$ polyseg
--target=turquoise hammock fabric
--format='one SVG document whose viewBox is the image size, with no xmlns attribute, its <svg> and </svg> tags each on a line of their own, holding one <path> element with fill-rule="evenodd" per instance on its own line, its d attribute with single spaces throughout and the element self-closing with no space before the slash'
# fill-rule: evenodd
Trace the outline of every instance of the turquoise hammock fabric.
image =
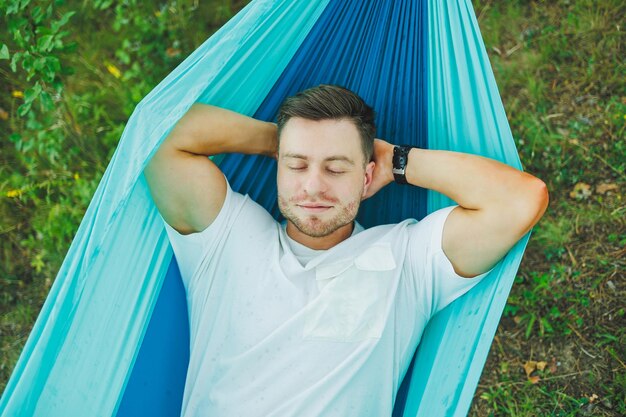
<svg viewBox="0 0 626 417">
<path fill-rule="evenodd" d="M 378 136 L 395 143 L 409 143 L 425 148 L 466 152 L 490 157 L 522 170 L 470 1 L 305 1 L 257 0 L 250 4 L 194 52 L 139 103 L 128 124 L 75 237 L 1 399 L 0 416 L 170 416 L 179 414 L 188 358 L 188 326 L 185 300 L 177 264 L 141 171 L 179 118 L 197 101 L 216 105 L 271 121 L 281 100 L 297 91 L 321 83 L 342 84 L 358 93 L 377 110 Z M 502 312 L 529 237 L 528 232 L 478 286 L 434 317 L 427 327 L 395 400 L 394 416 L 461 416 L 467 413 Z M 398 221 L 408 217 L 423 218 L 426 214 L 455 203 L 437 192 L 392 184 L 364 203 L 358 219 L 367 226 Z M 277 218 L 274 162 L 266 157 L 228 155 L 215 158 L 237 192 L 248 193 Z"/>
</svg>

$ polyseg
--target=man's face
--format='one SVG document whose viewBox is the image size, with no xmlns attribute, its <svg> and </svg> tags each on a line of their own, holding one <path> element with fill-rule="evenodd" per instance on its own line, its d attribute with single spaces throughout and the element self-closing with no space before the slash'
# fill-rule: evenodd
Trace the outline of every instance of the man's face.
<svg viewBox="0 0 626 417">
<path fill-rule="evenodd" d="M 346 120 L 328 120 L 314 121 L 301 118 L 292 118 L 284 126 L 281 134 L 278 161 L 277 183 L 279 208 L 284 217 L 289 221 L 301 232 L 308 236 L 318 238 L 329 236 L 343 227 L 349 227 L 356 216 L 363 196 L 371 182 L 374 163 L 370 161 L 365 168 L 359 133 L 353 122 Z"/>
</svg>

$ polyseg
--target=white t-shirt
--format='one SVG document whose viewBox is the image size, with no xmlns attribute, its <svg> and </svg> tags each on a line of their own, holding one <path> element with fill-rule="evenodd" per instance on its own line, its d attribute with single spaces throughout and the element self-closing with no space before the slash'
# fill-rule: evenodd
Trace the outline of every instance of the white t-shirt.
<svg viewBox="0 0 626 417">
<path fill-rule="evenodd" d="M 443 224 L 454 205 L 435 211 L 420 221 L 409 219 L 400 223 L 364 229 L 357 224 L 351 237 L 328 250 L 314 251 L 288 238 L 284 226 L 275 221 L 267 211 L 250 198 L 235 192 L 228 185 L 225 202 L 215 221 L 202 232 L 182 235 L 165 223 L 187 293 L 190 328 L 190 359 L 182 407 L 183 417 L 291 416 L 308 417 L 391 416 L 397 391 L 429 318 L 472 287 L 491 271 L 470 279 L 458 276 L 441 248 Z"/>
</svg>

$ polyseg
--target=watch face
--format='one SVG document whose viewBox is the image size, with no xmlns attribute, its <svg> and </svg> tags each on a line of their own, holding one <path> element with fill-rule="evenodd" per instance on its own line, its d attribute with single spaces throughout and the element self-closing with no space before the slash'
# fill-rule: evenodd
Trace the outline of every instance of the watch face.
<svg viewBox="0 0 626 417">
<path fill-rule="evenodd" d="M 392 160 L 392 165 L 394 169 L 402 170 L 403 174 L 407 163 L 408 155 L 410 148 L 397 146 L 394 148 L 394 152 Z"/>
</svg>

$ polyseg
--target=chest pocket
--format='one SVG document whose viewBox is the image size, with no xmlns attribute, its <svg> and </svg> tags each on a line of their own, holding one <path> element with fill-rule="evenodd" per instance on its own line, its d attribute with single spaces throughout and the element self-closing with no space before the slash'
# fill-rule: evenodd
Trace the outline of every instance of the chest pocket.
<svg viewBox="0 0 626 417">
<path fill-rule="evenodd" d="M 378 244 L 370 247 L 358 257 L 316 267 L 316 279 L 320 292 L 306 307 L 304 313 L 304 328 L 303 335 L 305 339 L 321 339 L 352 342 L 371 338 L 375 339 L 380 338 L 387 319 L 386 312 L 394 280 L 395 261 L 389 244 Z"/>
</svg>

